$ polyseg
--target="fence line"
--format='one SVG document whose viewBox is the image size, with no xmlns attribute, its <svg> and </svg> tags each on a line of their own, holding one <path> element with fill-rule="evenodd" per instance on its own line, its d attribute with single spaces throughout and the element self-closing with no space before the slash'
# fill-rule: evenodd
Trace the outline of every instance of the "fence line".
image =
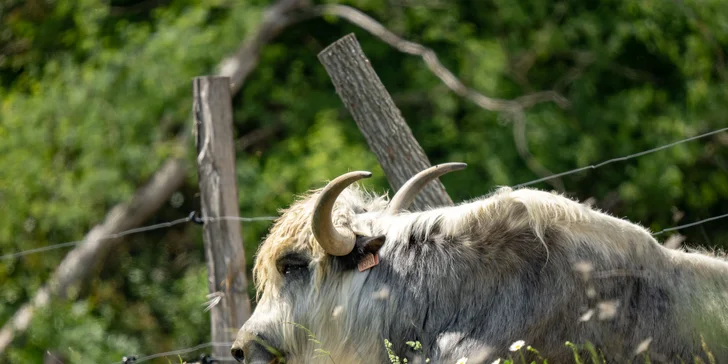
<svg viewBox="0 0 728 364">
<path fill-rule="evenodd" d="M 201 344 L 191 347 L 172 351 L 153 354 L 142 357 L 128 361 L 131 363 L 139 363 L 162 357 L 174 355 L 181 355 L 196 351 L 202 349 L 216 346 L 231 347 L 233 343 L 215 342 L 209 342 Z M 217 361 L 222 360 L 231 361 L 235 362 L 235 359 L 231 357 L 227 357 L 223 358 L 212 358 Z M 124 364 L 124 360 L 112 363 L 114 364 Z"/>
<path fill-rule="evenodd" d="M 171 221 L 128 230 L 118 233 L 102 237 L 100 240 L 112 239 L 135 233 L 145 232 L 162 228 L 166 228 L 189 222 L 217 221 L 222 220 L 235 220 L 245 222 L 272 221 L 278 217 L 270 216 L 248 217 L 222 216 L 223 217 L 195 217 L 193 212 L 190 216 Z M 86 239 L 68 242 L 11 253 L 0 256 L 0 260 L 11 259 L 23 256 L 77 245 L 86 241 Z M 694 222 L 664 229 L 651 234 L 655 236 L 662 234 L 666 232 L 678 230 L 702 224 L 708 222 L 721 219 L 728 217 L 728 213 L 707 218 Z"/>
<path fill-rule="evenodd" d="M 101 237 L 99 240 L 104 240 L 113 239 L 136 233 L 145 232 L 164 228 L 168 228 L 177 225 L 190 222 L 194 222 L 198 223 L 206 221 L 231 220 L 237 220 L 243 222 L 272 221 L 278 217 L 272 216 L 246 217 L 227 216 L 217 217 L 197 217 L 193 211 L 188 217 L 178 219 L 168 222 L 160 223 L 138 228 L 131 229 Z M 11 253 L 0 256 L 0 260 L 11 259 L 22 256 L 78 245 L 86 242 L 86 238 L 81 240 L 67 242 Z"/>
<path fill-rule="evenodd" d="M 209 218 L 205 217 L 199 218 L 199 221 L 214 221 L 229 220 L 245 222 L 267 221 L 271 221 L 276 219 L 279 217 L 271 216 L 247 217 L 221 216 L 223 217 L 217 217 Z"/>
<path fill-rule="evenodd" d="M 512 188 L 518 188 L 528 186 L 537 183 L 591 169 L 596 169 L 611 163 L 628 160 L 659 151 L 684 143 L 728 131 L 728 128 L 723 128 L 695 136 L 683 139 L 664 145 L 636 153 L 621 157 L 614 158 L 595 164 L 552 175 L 516 185 Z M 196 216 L 194 210 L 188 217 L 162 223 L 136 228 L 113 234 L 100 238 L 101 239 L 114 239 L 131 234 L 171 227 L 179 224 L 191 222 L 199 223 L 207 221 L 226 220 L 237 220 L 243 222 L 272 221 L 278 217 L 272 216 L 246 217 L 227 216 L 217 217 L 202 217 Z M 35 253 L 43 252 L 77 245 L 86 241 L 86 239 L 68 242 L 7 254 L 0 256 L 0 260 L 10 259 Z M 727 217 L 727 214 L 700 220 L 696 222 L 665 229 L 651 235 L 658 235 L 663 233 L 697 225 L 707 222 Z"/>
<path fill-rule="evenodd" d="M 648 154 L 652 153 L 672 147 L 686 142 L 695 140 L 723 132 L 728 131 L 728 128 L 723 128 L 717 130 L 684 139 L 661 146 L 650 149 L 644 151 L 621 157 L 610 159 L 597 164 L 587 166 L 552 175 L 516 185 L 514 188 L 518 188 L 523 187 L 537 183 L 576 173 L 590 169 L 596 169 L 608 164 L 620 161 L 624 161 Z"/>
<path fill-rule="evenodd" d="M 703 224 L 703 223 L 724 218 L 728 217 L 728 213 L 726 214 L 725 214 L 708 218 L 691 223 L 686 224 L 677 226 L 675 227 L 664 229 L 655 233 L 651 234 L 654 236 L 662 234 L 662 233 L 681 229 L 698 225 Z"/>
</svg>

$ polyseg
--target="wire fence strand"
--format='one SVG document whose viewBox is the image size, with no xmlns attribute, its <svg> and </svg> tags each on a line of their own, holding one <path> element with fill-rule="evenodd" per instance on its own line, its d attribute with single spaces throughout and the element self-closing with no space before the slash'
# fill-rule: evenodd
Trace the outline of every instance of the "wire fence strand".
<svg viewBox="0 0 728 364">
<path fill-rule="evenodd" d="M 199 219 L 202 221 L 217 221 L 228 220 L 246 222 L 269 221 L 273 221 L 278 217 L 272 216 L 248 217 L 221 216 L 223 217 L 217 217 L 211 218 L 203 217 Z"/>
<path fill-rule="evenodd" d="M 596 169 L 615 162 L 625 161 L 642 156 L 666 149 L 688 142 L 714 135 L 728 131 L 728 128 L 723 128 L 680 140 L 664 145 L 621 157 L 614 158 L 595 164 L 570 170 L 516 185 L 512 188 L 518 188 L 527 186 L 591 169 Z M 215 217 L 195 217 L 194 212 L 187 217 L 163 223 L 162 223 L 131 229 L 114 234 L 102 237 L 102 240 L 119 238 L 127 235 L 159 229 L 164 228 L 168 228 L 179 224 L 191 222 L 203 222 L 223 220 L 231 220 L 245 222 L 272 221 L 278 217 L 272 216 L 246 217 L 229 216 Z M 11 259 L 31 254 L 49 251 L 74 246 L 84 243 L 86 239 L 61 243 L 48 246 L 25 250 L 0 256 L 0 260 Z M 699 221 L 662 230 L 651 235 L 658 235 L 667 232 L 681 229 L 728 217 L 728 214 L 707 218 Z"/>
<path fill-rule="evenodd" d="M 207 217 L 195 218 L 193 213 L 190 216 L 167 222 L 141 227 L 131 229 L 101 237 L 100 240 L 116 239 L 127 235 L 155 230 L 170 227 L 181 224 L 196 221 L 200 221 L 209 222 L 214 221 L 229 220 L 245 222 L 272 221 L 278 217 L 270 216 L 248 217 L 225 216 L 219 217 Z M 87 241 L 86 238 L 81 240 L 72 241 L 36 248 L 30 249 L 3 255 L 0 255 L 0 260 L 11 259 L 37 253 L 49 251 L 78 245 Z"/>
<path fill-rule="evenodd" d="M 652 234 L 654 236 L 659 235 L 666 232 L 678 230 L 685 228 L 703 224 L 704 223 L 728 217 L 728 214 L 725 214 L 721 215 L 708 218 L 691 223 L 686 224 L 664 229 Z"/>
<path fill-rule="evenodd" d="M 100 240 L 113 239 L 136 233 L 146 232 L 163 228 L 167 228 L 184 223 L 195 221 L 219 221 L 223 220 L 247 222 L 272 221 L 278 217 L 272 216 L 246 217 L 225 216 L 219 217 L 203 217 L 196 220 L 192 216 L 171 221 L 127 230 L 122 232 L 101 237 Z M 0 260 L 11 259 L 32 254 L 70 247 L 84 243 L 86 239 L 62 243 L 1 255 Z M 725 214 L 717 216 L 711 217 L 694 222 L 661 230 L 651 234 L 655 236 L 662 234 L 666 232 L 678 230 L 725 218 L 728 218 L 728 214 Z"/>
<path fill-rule="evenodd" d="M 174 356 L 186 354 L 203 349 L 210 347 L 217 347 L 224 346 L 230 347 L 234 343 L 214 342 L 206 342 L 208 343 L 201 344 L 191 347 L 172 351 L 153 354 L 142 357 L 136 359 L 131 363 L 139 363 L 162 357 L 170 356 Z M 218 361 L 222 360 L 229 361 L 235 361 L 235 359 L 231 357 L 227 357 L 223 358 L 212 358 Z M 115 364 L 124 364 L 124 360 L 112 363 Z"/>
<path fill-rule="evenodd" d="M 659 151 L 684 143 L 728 131 L 728 128 L 723 128 L 677 141 L 661 146 L 640 152 L 625 156 L 607 160 L 600 163 L 587 166 L 552 175 L 516 185 L 514 188 L 519 188 L 565 176 L 591 169 L 596 169 L 608 164 L 621 161 L 624 161 Z"/>
</svg>

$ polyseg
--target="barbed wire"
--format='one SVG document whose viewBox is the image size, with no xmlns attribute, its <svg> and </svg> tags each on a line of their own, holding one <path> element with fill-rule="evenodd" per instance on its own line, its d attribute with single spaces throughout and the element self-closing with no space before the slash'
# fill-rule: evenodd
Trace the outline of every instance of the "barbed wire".
<svg viewBox="0 0 728 364">
<path fill-rule="evenodd" d="M 513 188 L 518 188 L 523 187 L 557 178 L 564 176 L 573 174 L 590 169 L 596 169 L 615 162 L 625 161 L 642 156 L 666 149 L 676 146 L 680 144 L 718 134 L 722 132 L 728 131 L 728 128 L 722 128 L 702 134 L 696 136 L 690 137 L 657 147 L 625 156 L 614 158 L 595 164 L 570 170 L 568 171 L 541 178 L 513 186 Z M 678 230 L 702 224 L 708 222 L 728 217 L 728 214 L 711 217 L 694 222 L 661 230 L 651 234 L 655 236 L 662 234 L 666 232 Z"/>
<path fill-rule="evenodd" d="M 625 156 L 614 158 L 595 164 L 578 168 L 516 185 L 512 188 L 518 188 L 576 173 L 590 169 L 596 169 L 609 164 L 621 161 L 625 161 L 669 148 L 684 143 L 728 131 L 728 128 L 723 128 L 695 136 L 683 139 L 657 147 Z M 272 216 L 244 217 L 231 216 L 213 217 L 202 217 L 196 216 L 194 210 L 188 217 L 162 223 L 131 229 L 101 237 L 100 240 L 113 239 L 136 233 L 144 232 L 164 228 L 168 228 L 180 224 L 191 222 L 199 223 L 210 221 L 231 220 L 245 222 L 272 221 L 278 217 Z M 78 245 L 85 242 L 87 239 L 67 242 L 1 255 L 0 260 L 11 259 L 31 254 L 49 251 Z M 667 232 L 681 229 L 728 217 L 728 214 L 708 218 L 691 223 L 665 229 L 652 234 L 655 236 Z"/>
<path fill-rule="evenodd" d="M 723 132 L 728 131 L 728 128 L 723 128 L 717 130 L 680 140 L 661 146 L 625 156 L 607 160 L 600 163 L 578 168 L 564 172 L 548 176 L 513 186 L 513 188 L 518 188 L 523 187 L 537 183 L 542 182 L 587 170 L 590 169 L 596 169 L 608 164 L 620 161 L 624 161 L 662 150 L 687 142 L 713 135 Z"/>
<path fill-rule="evenodd" d="M 119 238 L 127 235 L 155 230 L 163 228 L 168 228 L 177 225 L 190 222 L 201 223 L 200 222 L 229 220 L 245 222 L 272 221 L 278 217 L 270 216 L 246 217 L 227 216 L 215 217 L 197 217 L 193 211 L 188 217 L 175 220 L 127 230 L 117 233 L 104 236 L 97 240 L 106 240 Z M 11 259 L 32 254 L 74 246 L 84 243 L 88 239 L 72 241 L 36 248 L 30 249 L 3 255 L 0 255 L 0 260 Z"/>
<path fill-rule="evenodd" d="M 728 217 L 728 214 L 725 214 L 721 215 L 708 218 L 691 223 L 686 224 L 664 229 L 652 234 L 654 236 L 659 235 L 666 232 L 678 230 L 685 228 L 694 226 L 702 224 L 707 222 L 716 220 Z"/>
<path fill-rule="evenodd" d="M 187 354 L 198 350 L 210 347 L 231 347 L 233 343 L 215 342 L 209 342 L 201 344 L 192 347 L 165 352 L 153 354 L 138 358 L 131 361 L 133 363 L 139 363 L 162 357 Z M 231 361 L 235 362 L 235 359 L 231 357 L 225 357 L 221 358 L 213 358 L 218 361 L 221 360 Z M 124 364 L 124 360 L 112 363 L 114 364 Z"/>
<path fill-rule="evenodd" d="M 277 218 L 273 216 L 245 217 L 226 216 L 218 217 L 203 217 L 199 218 L 191 214 L 190 216 L 167 222 L 131 229 L 119 233 L 108 235 L 98 239 L 101 240 L 113 239 L 132 234 L 170 227 L 184 223 L 191 222 L 218 221 L 226 220 L 246 222 L 271 221 Z M 23 256 L 77 245 L 85 242 L 86 239 L 68 242 L 11 253 L 0 256 L 0 260 L 17 258 Z M 694 222 L 661 230 L 651 234 L 655 236 L 662 234 L 666 232 L 678 230 L 702 224 L 711 221 L 727 218 L 728 214 L 724 214 L 717 216 L 711 217 Z"/>
<path fill-rule="evenodd" d="M 131 229 L 99 238 L 99 240 L 104 240 L 113 239 L 136 233 L 144 232 L 162 228 L 166 228 L 183 223 L 191 221 L 190 217 L 175 220 L 168 222 L 162 223 Z M 41 247 L 8 254 L 0 256 L 0 259 L 10 259 L 35 253 L 43 252 L 77 245 L 86 241 L 88 239 L 81 239 L 83 240 L 78 240 Z"/>
<path fill-rule="evenodd" d="M 169 227 L 183 223 L 194 221 L 189 218 L 184 218 L 165 223 L 157 224 L 135 229 L 131 229 L 117 234 L 108 235 L 99 239 L 101 240 L 117 238 L 126 235 L 153 230 L 165 227 Z M 70 242 L 56 244 L 48 246 L 1 255 L 0 259 L 10 259 L 31 254 L 77 245 L 87 240 L 79 240 Z M 728 218 L 728 214 L 725 214 L 704 219 L 698 221 L 661 230 L 651 234 L 655 236 L 662 234 L 666 232 L 678 230 L 702 224 L 708 222 L 725 218 Z M 206 221 L 225 220 L 242 221 L 246 222 L 263 221 L 271 221 L 277 217 L 266 216 L 245 218 L 241 217 L 226 216 L 215 218 L 201 218 L 200 220 Z"/>
<path fill-rule="evenodd" d="M 268 221 L 272 221 L 279 217 L 273 216 L 247 217 L 221 216 L 223 217 L 208 218 L 204 217 L 200 218 L 201 221 L 217 221 L 228 220 L 246 222 Z"/>
</svg>

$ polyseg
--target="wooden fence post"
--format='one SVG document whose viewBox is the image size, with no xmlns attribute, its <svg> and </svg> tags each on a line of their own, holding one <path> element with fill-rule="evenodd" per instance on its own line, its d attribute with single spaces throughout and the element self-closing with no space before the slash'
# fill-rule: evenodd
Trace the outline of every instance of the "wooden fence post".
<svg viewBox="0 0 728 364">
<path fill-rule="evenodd" d="M 197 161 L 202 214 L 204 223 L 203 235 L 208 273 L 209 290 L 212 297 L 218 296 L 219 302 L 211 308 L 211 341 L 218 343 L 233 342 L 237 332 L 250 315 L 250 304 L 248 296 L 240 222 L 233 219 L 214 219 L 223 216 L 235 218 L 239 216 L 238 194 L 236 181 L 230 77 L 203 76 L 195 78 L 193 82 L 194 103 L 193 109 L 196 131 Z M 220 358 L 230 356 L 230 346 L 214 346 L 213 357 Z M 236 264 L 238 269 L 232 272 L 230 281 L 227 268 Z"/>
<path fill-rule="evenodd" d="M 391 187 L 396 191 L 415 174 L 431 166 L 430 161 L 413 135 L 410 129 L 364 53 L 353 32 L 338 40 L 319 53 L 318 58 L 331 78 L 337 93 L 354 119 L 385 172 Z M 439 179 L 435 179 L 424 188 L 413 204 L 415 208 L 422 209 L 429 207 L 454 205 Z"/>
</svg>

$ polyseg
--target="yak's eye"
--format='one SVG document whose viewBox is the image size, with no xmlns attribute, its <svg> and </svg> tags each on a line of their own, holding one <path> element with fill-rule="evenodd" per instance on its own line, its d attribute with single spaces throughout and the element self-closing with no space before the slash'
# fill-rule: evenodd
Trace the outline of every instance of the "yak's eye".
<svg viewBox="0 0 728 364">
<path fill-rule="evenodd" d="M 308 267 L 309 263 L 308 259 L 304 256 L 300 254 L 295 253 L 291 253 L 284 256 L 278 259 L 276 263 L 277 269 L 279 273 L 285 276 L 296 275 L 300 273 L 308 272 Z"/>
<path fill-rule="evenodd" d="M 293 274 L 308 270 L 308 266 L 306 265 L 284 265 L 282 274 L 287 275 Z"/>
</svg>

